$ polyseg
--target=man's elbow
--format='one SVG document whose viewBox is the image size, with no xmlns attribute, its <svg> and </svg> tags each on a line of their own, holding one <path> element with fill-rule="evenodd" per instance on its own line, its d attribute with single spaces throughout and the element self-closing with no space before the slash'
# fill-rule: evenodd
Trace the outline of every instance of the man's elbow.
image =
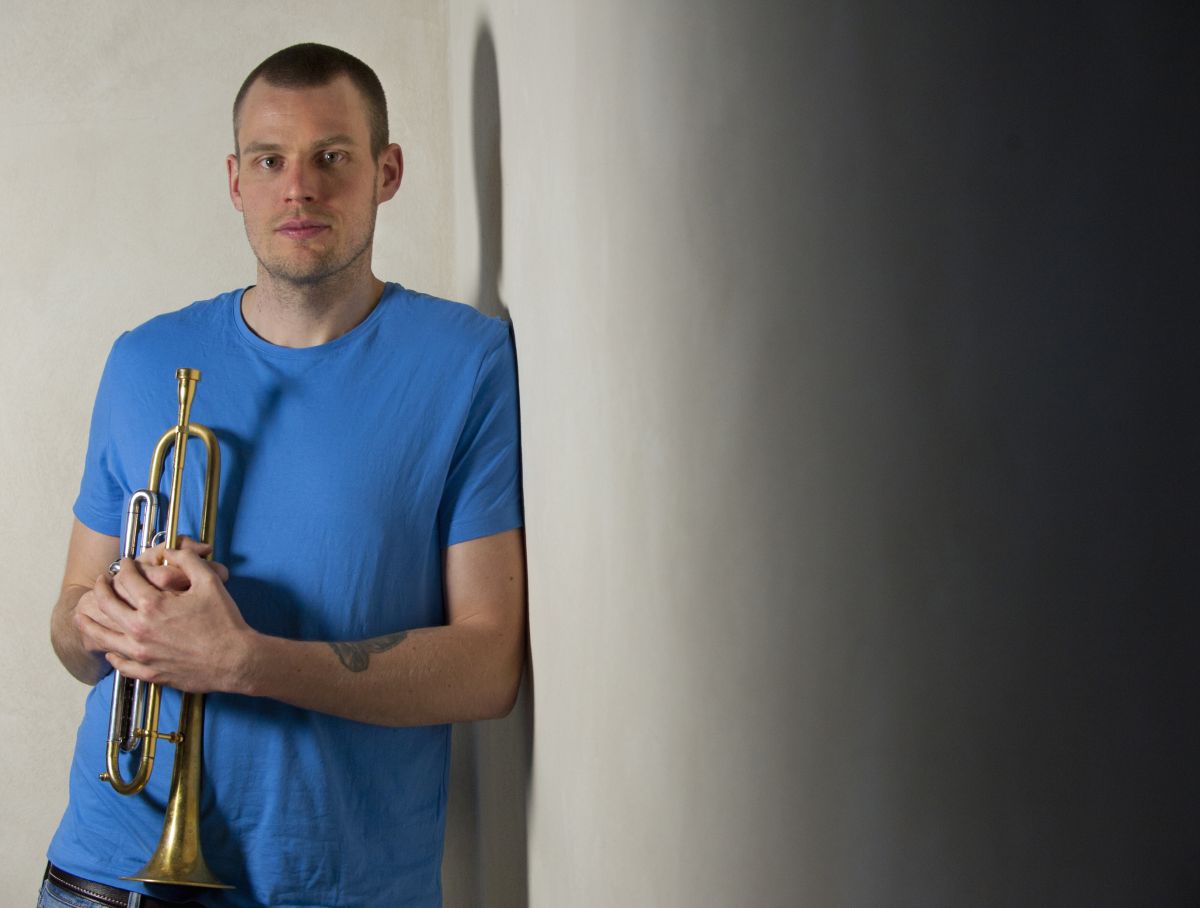
<svg viewBox="0 0 1200 908">
<path fill-rule="evenodd" d="M 512 712 L 518 697 L 524 670 L 524 651 L 508 661 L 490 686 L 480 718 L 488 720 L 505 718 Z"/>
<path fill-rule="evenodd" d="M 517 684 L 511 686 L 511 689 L 504 691 L 502 696 L 496 699 L 493 706 L 483 718 L 490 720 L 506 718 L 512 711 L 515 705 L 519 689 L 519 677 Z"/>
</svg>

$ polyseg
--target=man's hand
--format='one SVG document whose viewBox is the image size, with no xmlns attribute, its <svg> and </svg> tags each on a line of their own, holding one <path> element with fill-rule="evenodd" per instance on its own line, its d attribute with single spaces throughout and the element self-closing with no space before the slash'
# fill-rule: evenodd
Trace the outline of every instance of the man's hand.
<svg viewBox="0 0 1200 908">
<path fill-rule="evenodd" d="M 208 549 L 187 541 L 182 551 L 149 550 L 136 561 L 125 560 L 116 578 L 102 573 L 118 551 L 119 540 L 90 530 L 75 519 L 62 590 L 51 621 L 52 641 L 60 658 L 74 677 L 93 685 L 113 666 L 128 676 L 194 692 L 222 691 L 271 698 L 294 706 L 356 721 L 388 726 L 410 726 L 500 717 L 510 710 L 521 678 L 525 647 L 525 581 L 523 532 L 515 529 L 449 546 L 444 555 L 446 625 L 395 631 L 366 640 L 335 641 L 293 640 L 260 634 L 247 625 L 225 587 L 226 569 L 200 558 Z"/>
<path fill-rule="evenodd" d="M 117 575 L 101 574 L 90 591 L 80 598 L 73 618 L 85 648 L 104 653 L 108 662 L 127 676 L 193 693 L 235 689 L 254 635 L 224 586 L 229 574 L 223 565 L 203 560 L 210 547 L 185 539 L 181 550 L 169 551 L 162 545 L 146 550 L 137 560 L 123 559 Z"/>
<path fill-rule="evenodd" d="M 73 608 L 72 622 L 79 634 L 80 641 L 85 651 L 104 657 L 109 650 L 104 641 L 89 632 L 98 624 L 95 620 L 81 621 L 81 614 L 89 613 L 96 614 L 99 606 L 95 604 L 97 592 L 111 576 L 110 569 L 97 576 L 89 588 L 80 596 Z M 190 585 L 185 576 L 178 568 L 161 564 L 165 550 L 162 545 L 144 551 L 138 560 L 143 566 L 144 576 L 161 589 L 183 591 Z M 202 558 L 211 552 L 211 546 L 184 536 L 179 541 L 182 549 L 193 551 Z M 214 563 L 215 567 L 227 574 L 225 568 Z"/>
</svg>

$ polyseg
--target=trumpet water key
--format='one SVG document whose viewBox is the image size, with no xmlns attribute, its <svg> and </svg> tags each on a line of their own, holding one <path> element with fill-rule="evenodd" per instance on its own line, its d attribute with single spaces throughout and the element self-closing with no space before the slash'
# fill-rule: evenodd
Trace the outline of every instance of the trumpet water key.
<svg viewBox="0 0 1200 908">
<path fill-rule="evenodd" d="M 122 878 L 135 881 L 214 888 L 234 888 L 219 881 L 209 869 L 202 855 L 199 832 L 199 808 L 202 767 L 204 696 L 199 694 L 182 693 L 178 729 L 167 734 L 157 730 L 162 688 L 123 676 L 115 672 L 106 754 L 106 771 L 99 776 L 121 794 L 136 794 L 144 789 L 153 769 L 158 739 L 169 740 L 176 748 L 163 831 L 154 855 L 137 874 Z M 178 393 L 178 424 L 164 432 L 154 449 L 147 488 L 134 492 L 127 510 L 121 556 L 133 558 L 163 538 L 169 551 L 179 549 L 179 508 L 188 438 L 197 437 L 206 449 L 205 477 L 199 540 L 212 545 L 215 533 L 220 463 L 219 445 L 210 428 L 189 421 L 200 371 L 180 368 L 176 373 Z M 165 528 L 157 532 L 159 487 L 168 454 L 174 452 Z M 141 750 L 134 776 L 128 780 L 122 775 L 119 763 L 121 753 Z"/>
</svg>

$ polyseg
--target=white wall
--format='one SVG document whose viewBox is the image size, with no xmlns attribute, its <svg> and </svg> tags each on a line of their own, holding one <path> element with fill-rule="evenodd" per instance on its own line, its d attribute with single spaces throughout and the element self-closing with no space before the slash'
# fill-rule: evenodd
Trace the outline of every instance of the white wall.
<svg viewBox="0 0 1200 908">
<path fill-rule="evenodd" d="M 0 902 L 32 905 L 50 837 L 65 805 L 67 769 L 84 690 L 59 667 L 48 644 L 48 618 L 60 581 L 73 499 L 77 492 L 92 398 L 105 356 L 115 335 L 152 315 L 254 280 L 254 266 L 238 216 L 227 200 L 224 157 L 232 148 L 230 108 L 241 79 L 266 55 L 292 43 L 311 39 L 340 46 L 372 63 L 389 92 L 393 136 L 405 146 L 407 174 L 399 195 L 381 210 L 376 251 L 377 273 L 432 292 L 448 293 L 451 276 L 451 212 L 444 11 L 435 3 L 204 2 L 165 3 L 118 0 L 104 3 L 60 2 L 7 4 L 0 33 L 0 167 L 5 183 L 0 228 L 0 396 L 4 428 L 0 435 L 0 544 L 14 567 L 0 601 L 0 663 L 5 667 L 0 760 Z"/>
</svg>

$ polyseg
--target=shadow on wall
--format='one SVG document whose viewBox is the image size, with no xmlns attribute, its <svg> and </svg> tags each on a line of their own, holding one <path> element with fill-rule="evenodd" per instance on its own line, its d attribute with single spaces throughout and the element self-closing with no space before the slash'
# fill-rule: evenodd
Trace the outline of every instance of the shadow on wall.
<svg viewBox="0 0 1200 908">
<path fill-rule="evenodd" d="M 472 125 L 476 197 L 478 209 L 480 264 L 476 307 L 485 314 L 508 318 L 509 313 L 500 298 L 499 289 L 503 252 L 501 140 L 498 76 L 495 48 L 489 25 L 483 21 L 477 30 L 472 79 Z"/>
<path fill-rule="evenodd" d="M 442 867 L 445 908 L 524 908 L 528 905 L 527 800 L 532 758 L 532 673 L 527 670 L 514 711 L 505 720 L 457 725 L 454 730 L 445 860 Z M 477 29 L 472 78 L 472 126 L 475 182 L 480 238 L 479 284 L 474 306 L 487 315 L 508 318 L 510 314 L 500 298 L 499 283 L 502 265 L 502 176 L 500 154 L 500 111 L 496 54 L 490 26 L 482 21 Z"/>
</svg>

